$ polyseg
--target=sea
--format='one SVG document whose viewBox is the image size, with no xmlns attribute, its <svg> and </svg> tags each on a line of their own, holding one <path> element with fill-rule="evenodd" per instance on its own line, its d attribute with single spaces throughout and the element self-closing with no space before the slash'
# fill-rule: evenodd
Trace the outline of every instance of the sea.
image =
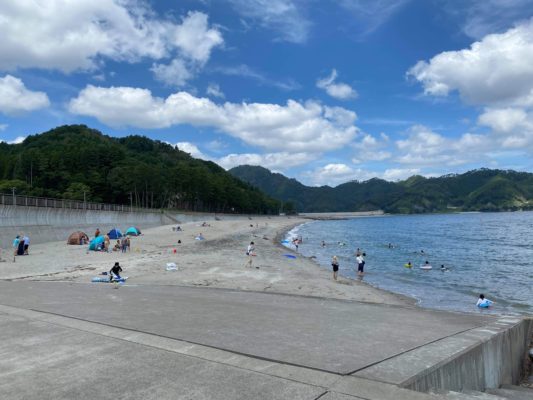
<svg viewBox="0 0 533 400">
<path fill-rule="evenodd" d="M 501 212 L 497 213 L 471 213 L 364 217 L 344 220 L 313 221 L 296 227 L 287 233 L 284 245 L 295 249 L 290 240 L 298 237 L 302 239 L 297 251 L 304 256 L 314 257 L 322 267 L 331 271 L 331 258 L 335 255 L 340 259 L 339 275 L 357 280 L 355 254 L 357 248 L 366 253 L 364 282 L 376 287 L 415 298 L 421 307 L 466 312 L 484 312 L 500 314 L 533 314 L 533 212 Z M 474 306 L 480 293 L 496 303 L 490 310 L 481 310 Z M 434 269 L 427 271 L 420 268 L 427 260 Z M 414 266 L 410 269 L 405 266 L 409 261 Z M 440 265 L 447 269 L 441 272 Z"/>
</svg>

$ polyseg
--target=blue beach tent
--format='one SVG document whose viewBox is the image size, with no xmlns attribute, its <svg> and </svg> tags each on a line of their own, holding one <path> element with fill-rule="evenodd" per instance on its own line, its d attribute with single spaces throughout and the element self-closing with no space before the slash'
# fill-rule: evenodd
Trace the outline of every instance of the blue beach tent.
<svg viewBox="0 0 533 400">
<path fill-rule="evenodd" d="M 118 239 L 122 237 L 123 235 L 121 231 L 119 229 L 115 228 L 108 233 L 109 238 L 112 239 Z"/>
<path fill-rule="evenodd" d="M 128 228 L 125 234 L 126 235 L 137 236 L 141 234 L 141 230 L 136 227 L 132 227 Z"/>
<path fill-rule="evenodd" d="M 95 238 L 89 243 L 89 250 L 97 251 L 98 246 L 104 242 L 104 236 L 99 236 Z"/>
</svg>

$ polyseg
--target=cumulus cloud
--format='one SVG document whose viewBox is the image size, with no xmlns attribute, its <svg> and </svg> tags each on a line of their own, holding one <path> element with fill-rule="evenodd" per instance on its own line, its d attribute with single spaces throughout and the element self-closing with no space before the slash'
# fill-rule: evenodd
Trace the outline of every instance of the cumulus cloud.
<svg viewBox="0 0 533 400">
<path fill-rule="evenodd" d="M 343 163 L 331 163 L 321 167 L 317 168 L 312 171 L 305 173 L 304 175 L 311 184 L 315 186 L 320 186 L 327 185 L 333 187 L 346 182 L 356 180 L 367 180 L 373 178 L 372 174 L 362 169 L 355 169 Z"/>
<path fill-rule="evenodd" d="M 270 153 L 260 154 L 254 153 L 232 154 L 227 155 L 218 159 L 217 163 L 226 169 L 229 169 L 241 165 L 250 165 L 261 166 L 272 170 L 285 170 L 289 168 L 305 164 L 317 158 L 319 155 L 311 153 L 298 153 L 278 152 L 276 153 Z"/>
<path fill-rule="evenodd" d="M 445 96 L 456 90 L 466 103 L 484 106 L 484 110 L 477 120 L 479 126 L 490 128 L 490 133 L 484 138 L 480 136 L 476 140 L 484 140 L 485 150 L 490 142 L 491 149 L 520 149 L 527 152 L 533 151 L 533 70 L 530 66 L 533 62 L 533 18 L 502 33 L 488 35 L 473 44 L 467 49 L 440 53 L 428 61 L 419 61 L 407 74 L 423 84 L 425 94 L 437 96 Z M 479 153 L 480 148 L 473 148 L 474 153 Z"/>
<path fill-rule="evenodd" d="M 517 108 L 486 108 L 484 112 L 478 117 L 478 125 L 487 126 L 491 128 L 493 133 L 493 143 L 504 149 L 517 149 L 533 151 L 533 111 Z"/>
<path fill-rule="evenodd" d="M 48 107 L 50 102 L 46 93 L 38 91 L 32 91 L 27 89 L 21 79 L 19 79 L 10 75 L 7 75 L 0 79 L 0 112 L 11 115 L 32 111 Z"/>
<path fill-rule="evenodd" d="M 485 153 L 493 147 L 490 138 L 485 135 L 467 133 L 458 138 L 452 139 L 443 136 L 422 125 L 415 125 L 408 130 L 408 138 L 396 141 L 396 146 L 399 151 L 394 160 L 402 164 L 415 165 L 422 167 L 449 166 L 456 166 L 466 164 L 486 158 Z"/>
<path fill-rule="evenodd" d="M 145 128 L 163 128 L 181 124 L 212 127 L 242 140 L 248 144 L 271 150 L 298 152 L 320 152 L 339 148 L 349 143 L 357 134 L 357 129 L 354 125 L 356 113 L 339 107 L 328 107 L 316 102 L 310 101 L 304 103 L 290 100 L 284 105 L 263 103 L 226 103 L 219 105 L 207 98 L 196 97 L 186 92 L 177 92 L 165 98 L 154 97 L 149 90 L 129 87 L 112 87 L 106 88 L 89 85 L 70 101 L 68 108 L 74 114 L 91 116 L 110 126 L 129 126 Z"/>
<path fill-rule="evenodd" d="M 172 42 L 186 57 L 199 63 L 204 64 L 210 57 L 211 52 L 214 48 L 223 44 L 223 37 L 219 30 L 214 28 L 210 28 L 208 22 L 208 16 L 200 12 L 189 12 L 180 25 L 175 25 L 172 37 Z"/>
<path fill-rule="evenodd" d="M 192 157 L 205 160 L 209 160 L 210 158 L 206 155 L 194 144 L 190 142 L 178 142 L 174 144 L 174 145 L 178 147 L 178 149 L 185 152 L 190 154 Z"/>
<path fill-rule="evenodd" d="M 97 70 L 103 60 L 108 59 L 116 61 L 136 62 L 145 58 L 159 60 L 168 57 L 177 52 L 180 57 L 195 63 L 205 64 L 213 48 L 223 43 L 222 35 L 217 29 L 207 27 L 207 15 L 199 12 L 190 12 L 180 23 L 158 18 L 152 9 L 142 0 L 79 0 L 75 1 L 53 0 L 38 2 L 26 0 L 0 2 L 0 29 L 2 36 L 0 43 L 0 69 L 11 70 L 18 68 L 38 68 L 59 70 L 64 72 Z"/>
<path fill-rule="evenodd" d="M 294 43 L 303 43 L 307 40 L 311 23 L 304 15 L 297 2 L 292 0 L 227 0 L 242 17 L 249 20 L 262 27 L 273 31 L 277 33 L 276 39 Z"/>
<path fill-rule="evenodd" d="M 473 44 L 467 49 L 440 53 L 428 61 L 420 61 L 408 71 L 407 75 L 422 83 L 425 94 L 437 96 L 445 96 L 456 90 L 466 102 L 477 105 L 508 106 L 533 106 L 533 46 L 533 19 L 501 34 L 492 34 Z"/>
<path fill-rule="evenodd" d="M 389 145 L 389 140 L 388 136 L 381 132 L 380 139 L 368 134 L 364 135 L 361 140 L 353 144 L 353 148 L 355 149 L 355 154 L 351 161 L 355 164 L 358 164 L 367 161 L 383 161 L 391 158 L 393 153 L 383 148 Z"/>
<path fill-rule="evenodd" d="M 190 71 L 185 63 L 182 59 L 174 59 L 171 63 L 167 64 L 160 64 L 154 63 L 151 70 L 154 74 L 155 79 L 159 81 L 164 83 L 169 86 L 180 87 L 186 84 L 187 81 L 193 77 L 193 73 Z"/>
<path fill-rule="evenodd" d="M 336 83 L 337 76 L 337 72 L 334 68 L 331 73 L 328 77 L 318 80 L 316 84 L 317 87 L 326 91 L 330 96 L 341 100 L 345 100 L 357 97 L 357 93 L 352 87 L 345 83 Z"/>
</svg>

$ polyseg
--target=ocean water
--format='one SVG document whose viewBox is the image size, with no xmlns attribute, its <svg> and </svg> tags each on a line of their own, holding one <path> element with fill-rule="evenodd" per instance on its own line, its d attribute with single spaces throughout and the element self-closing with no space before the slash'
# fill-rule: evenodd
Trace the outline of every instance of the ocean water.
<svg viewBox="0 0 533 400">
<path fill-rule="evenodd" d="M 356 279 L 355 249 L 359 248 L 366 253 L 364 281 L 376 287 L 416 298 L 422 307 L 469 312 L 481 312 L 475 306 L 479 293 L 496 302 L 493 308 L 482 312 L 505 314 L 533 314 L 533 212 L 516 212 L 512 213 L 471 213 L 455 214 L 371 217 L 337 221 L 314 221 L 296 227 L 287 234 L 287 238 L 303 237 L 298 251 L 305 256 L 315 256 L 318 263 L 331 271 L 330 261 L 334 254 L 340 259 L 340 275 Z M 430 272 L 418 268 L 427 260 L 434 267 Z M 440 272 L 441 263 L 450 269 L 446 272 Z M 414 268 L 408 269 L 403 266 L 410 261 Z M 322 239 L 326 242 L 326 247 L 321 246 Z M 388 248 L 390 242 L 394 247 Z"/>
</svg>

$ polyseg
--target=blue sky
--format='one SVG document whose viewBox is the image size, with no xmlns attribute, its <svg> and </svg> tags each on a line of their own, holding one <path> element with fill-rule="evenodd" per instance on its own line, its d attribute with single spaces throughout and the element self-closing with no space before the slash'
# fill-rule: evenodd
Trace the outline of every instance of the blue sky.
<svg viewBox="0 0 533 400">
<path fill-rule="evenodd" d="M 242 164 L 261 165 L 311 185 L 334 185 L 351 180 L 365 180 L 375 176 L 389 180 L 403 179 L 414 174 L 433 176 L 483 167 L 533 171 L 533 0 L 188 0 L 176 1 L 105 0 L 7 0 L 0 3 L 0 140 L 19 143 L 26 136 L 64 124 L 85 124 L 113 136 L 140 134 L 171 143 L 197 157 L 212 160 L 226 168 Z"/>
</svg>

